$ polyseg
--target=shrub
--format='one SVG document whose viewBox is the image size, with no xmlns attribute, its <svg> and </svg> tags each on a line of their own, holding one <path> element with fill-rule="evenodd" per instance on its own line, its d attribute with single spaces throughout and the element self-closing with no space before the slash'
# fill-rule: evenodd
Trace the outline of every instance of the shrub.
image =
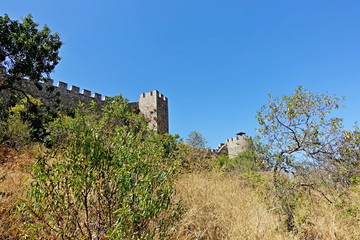
<svg viewBox="0 0 360 240">
<path fill-rule="evenodd" d="M 180 167 L 180 172 L 183 173 L 196 172 L 209 171 L 213 169 L 216 158 L 216 157 L 209 149 L 193 147 L 186 144 L 180 143 L 179 143 L 176 148 L 175 157 L 179 163 Z"/>
<path fill-rule="evenodd" d="M 31 128 L 30 124 L 22 119 L 22 113 L 24 112 L 26 99 L 19 104 L 12 107 L 7 106 L 1 98 L 0 123 L 0 136 L 1 142 L 5 143 L 13 147 L 21 147 L 25 145 L 30 142 L 31 134 Z"/>
<path fill-rule="evenodd" d="M 29 191 L 29 199 L 23 206 L 31 219 L 26 226 L 25 232 L 31 238 L 47 237 L 54 239 L 150 239 L 157 235 L 161 236 L 166 230 L 171 220 L 177 213 L 175 206 L 171 200 L 173 192 L 173 182 L 176 166 L 175 162 L 166 158 L 168 149 L 164 146 L 170 145 L 175 138 L 159 135 L 148 129 L 142 117 L 134 114 L 124 106 L 122 98 L 116 98 L 112 104 L 104 109 L 102 117 L 88 109 L 80 109 L 73 118 L 63 116 L 56 120 L 50 127 L 54 130 L 51 140 L 60 142 L 53 150 L 38 158 L 33 170 L 34 178 Z M 116 118 L 123 113 L 127 116 L 121 119 Z"/>
</svg>

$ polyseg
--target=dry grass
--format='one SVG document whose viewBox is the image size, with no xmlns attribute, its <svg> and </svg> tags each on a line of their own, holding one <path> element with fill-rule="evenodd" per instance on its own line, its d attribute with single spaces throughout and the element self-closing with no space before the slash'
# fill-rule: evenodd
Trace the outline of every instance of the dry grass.
<svg viewBox="0 0 360 240">
<path fill-rule="evenodd" d="M 25 181 L 29 176 L 28 169 L 34 162 L 36 158 L 36 152 L 31 146 L 31 149 L 27 148 L 20 150 L 15 150 L 11 148 L 4 147 L 0 147 L 0 230 L 0 239 L 18 239 L 19 229 L 19 225 L 21 222 L 18 217 L 14 208 L 14 205 L 20 195 L 24 194 L 25 185 Z"/>
<path fill-rule="evenodd" d="M 182 199 L 187 211 L 185 212 L 183 217 L 174 230 L 174 239 L 294 239 L 290 234 L 281 231 L 282 227 L 277 216 L 268 211 L 266 206 L 260 201 L 255 191 L 248 187 L 244 187 L 243 181 L 236 177 L 225 177 L 219 174 L 191 174 L 182 176 L 178 181 L 176 187 L 180 198 Z"/>
<path fill-rule="evenodd" d="M 349 239 L 360 239 L 360 186 L 356 186 L 350 190 L 342 200 L 338 197 L 342 194 L 336 193 L 330 196 L 333 201 L 332 205 L 319 195 L 304 195 L 302 201 L 302 206 L 298 208 L 295 214 L 295 219 L 297 222 L 299 232 L 298 235 L 301 239 L 339 239 L 344 240 Z"/>
<path fill-rule="evenodd" d="M 176 183 L 177 194 L 176 198 L 181 199 L 185 210 L 181 218 L 172 229 L 169 234 L 172 239 L 304 239 L 312 240 L 319 239 L 327 240 L 338 239 L 360 239 L 360 185 L 354 187 L 342 196 L 335 190 L 327 196 L 332 200 L 333 204 L 328 203 L 319 193 L 304 191 L 294 212 L 296 225 L 298 232 L 292 234 L 286 231 L 283 217 L 278 215 L 271 204 L 273 196 L 271 190 L 264 188 L 264 184 L 255 181 L 247 176 L 225 176 L 219 173 L 189 173 L 181 176 Z M 25 222 L 13 210 L 15 201 L 24 193 L 25 186 L 24 181 L 30 176 L 27 170 L 34 162 L 38 152 L 32 148 L 18 151 L 6 148 L 0 148 L 0 239 L 18 239 L 20 235 L 19 226 Z M 265 176 L 263 180 L 269 178 Z"/>
<path fill-rule="evenodd" d="M 258 192 L 269 191 L 262 189 L 253 189 L 244 177 L 226 177 L 220 174 L 208 173 L 183 175 L 177 182 L 178 197 L 182 199 L 186 210 L 181 220 L 173 229 L 173 239 L 310 239 L 360 239 L 360 224 L 359 217 L 355 218 L 347 215 L 343 212 L 350 207 L 359 210 L 360 206 L 360 189 L 353 189 L 350 195 L 348 204 L 341 208 L 337 203 L 330 204 L 321 195 L 312 193 L 304 194 L 294 214 L 298 232 L 291 234 L 287 232 L 284 223 L 284 217 L 277 215 L 269 205 L 270 200 L 266 201 L 260 198 Z"/>
</svg>

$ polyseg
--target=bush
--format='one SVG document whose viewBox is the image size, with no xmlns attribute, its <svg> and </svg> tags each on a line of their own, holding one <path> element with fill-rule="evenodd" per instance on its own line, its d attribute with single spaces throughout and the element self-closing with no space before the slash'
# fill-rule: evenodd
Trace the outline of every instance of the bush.
<svg viewBox="0 0 360 240">
<path fill-rule="evenodd" d="M 31 128 L 30 128 L 29 124 L 25 123 L 16 115 L 10 115 L 7 121 L 5 122 L 1 122 L 0 125 L 0 137 L 2 140 L 2 142 L 4 142 L 8 145 L 16 148 L 21 147 L 29 143 L 30 141 L 30 132 Z"/>
<path fill-rule="evenodd" d="M 175 157 L 179 163 L 180 167 L 179 169 L 181 173 L 183 173 L 209 171 L 213 169 L 216 158 L 216 157 L 209 149 L 193 147 L 186 144 L 180 143 L 179 143 L 176 148 Z"/>
<path fill-rule="evenodd" d="M 0 117 L 1 121 L 0 122 L 0 136 L 1 142 L 11 146 L 12 147 L 21 147 L 29 143 L 31 138 L 31 127 L 29 123 L 23 120 L 21 116 L 24 111 L 25 107 L 24 100 L 22 103 L 18 104 L 13 107 L 7 106 L 1 98 Z"/>
<path fill-rule="evenodd" d="M 3 101 L 1 98 L 0 107 L 0 138 L 2 142 L 4 142 L 13 147 L 18 147 L 23 146 L 31 142 L 42 142 L 47 134 L 45 127 L 45 124 L 53 120 L 53 114 L 47 112 L 42 108 L 43 106 L 41 101 L 32 97 L 29 95 L 21 99 L 15 95 L 10 95 L 11 100 Z"/>
<path fill-rule="evenodd" d="M 50 128 L 54 130 L 50 140 L 58 143 L 55 149 L 38 158 L 34 168 L 34 178 L 29 191 L 29 199 L 23 206 L 31 220 L 27 224 L 25 232 L 31 238 L 47 237 L 53 239 L 150 239 L 157 235 L 161 236 L 167 229 L 173 217 L 177 215 L 175 205 L 171 200 L 173 193 L 173 182 L 175 175 L 176 163 L 168 158 L 168 146 L 175 142 L 175 138 L 159 135 L 149 129 L 141 116 L 134 114 L 125 106 L 122 98 L 117 98 L 104 110 L 101 118 L 90 109 L 80 109 L 73 118 L 62 116 L 51 124 Z M 123 118 L 117 118 L 120 114 Z"/>
<path fill-rule="evenodd" d="M 250 148 L 240 153 L 234 158 L 230 158 L 226 155 L 222 155 L 218 156 L 217 161 L 217 166 L 221 168 L 221 170 L 230 173 L 235 174 L 253 172 L 257 172 L 267 170 L 270 168 L 270 164 L 269 164 L 267 155 L 267 151 L 266 147 L 261 144 L 257 139 L 250 139 L 249 142 Z"/>
</svg>

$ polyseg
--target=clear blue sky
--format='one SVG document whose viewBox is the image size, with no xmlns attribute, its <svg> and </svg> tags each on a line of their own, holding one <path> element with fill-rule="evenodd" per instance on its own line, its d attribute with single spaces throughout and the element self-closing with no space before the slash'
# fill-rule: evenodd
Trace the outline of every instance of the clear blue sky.
<svg viewBox="0 0 360 240">
<path fill-rule="evenodd" d="M 209 142 L 209 146 L 214 147 L 240 130 L 254 136 L 257 125 L 255 117 L 256 111 L 267 102 L 267 94 L 280 95 L 291 93 L 299 84 L 315 92 L 326 92 L 346 97 L 347 109 L 338 112 L 339 116 L 344 118 L 346 127 L 351 128 L 354 122 L 360 119 L 360 0 L 338 0 L 220 0 L 104 0 L 100 1 L 80 0 L 17 0 L 7 1 L 1 0 L 0 14 L 7 13 L 14 20 L 31 13 L 37 22 L 48 25 L 52 30 L 60 33 L 64 45 L 61 50 L 62 59 L 52 76 L 57 81 L 63 81 L 110 96 L 120 93 L 132 101 L 137 101 L 141 92 L 157 89 L 169 98 L 170 122 L 170 132 L 185 137 L 193 130 L 198 130 Z"/>
</svg>

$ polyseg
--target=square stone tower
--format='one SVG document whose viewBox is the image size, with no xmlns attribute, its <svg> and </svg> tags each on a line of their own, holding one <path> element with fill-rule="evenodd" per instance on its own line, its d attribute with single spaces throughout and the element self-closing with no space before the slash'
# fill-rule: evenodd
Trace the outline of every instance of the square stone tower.
<svg viewBox="0 0 360 240">
<path fill-rule="evenodd" d="M 168 99 L 164 95 L 159 93 L 159 91 L 155 90 L 153 91 L 140 94 L 139 105 L 139 111 L 147 117 L 150 121 L 148 126 L 156 130 L 160 133 L 169 133 L 168 106 Z"/>
</svg>

